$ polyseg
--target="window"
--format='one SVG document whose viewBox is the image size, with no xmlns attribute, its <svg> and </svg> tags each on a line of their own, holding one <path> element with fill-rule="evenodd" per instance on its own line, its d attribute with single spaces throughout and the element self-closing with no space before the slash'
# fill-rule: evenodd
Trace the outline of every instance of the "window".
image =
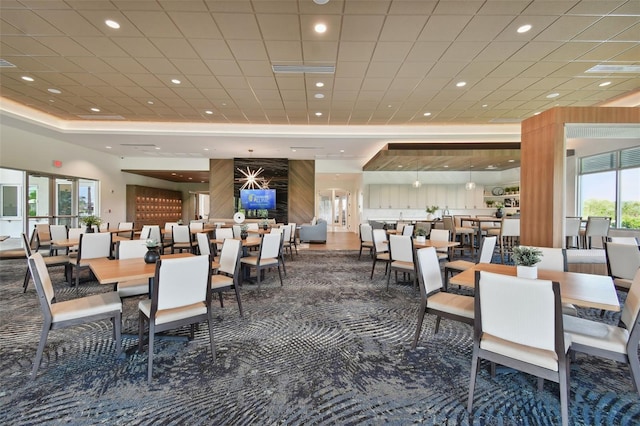
<svg viewBox="0 0 640 426">
<path fill-rule="evenodd" d="M 619 228 L 640 229 L 640 177 L 640 146 L 627 149 L 580 158 L 579 187 L 579 203 L 581 216 L 607 216 L 612 218 L 612 225 Z"/>
<path fill-rule="evenodd" d="M 16 217 L 20 216 L 19 189 L 18 185 L 2 185 L 0 193 L 2 210 L 0 215 L 3 217 Z"/>
</svg>

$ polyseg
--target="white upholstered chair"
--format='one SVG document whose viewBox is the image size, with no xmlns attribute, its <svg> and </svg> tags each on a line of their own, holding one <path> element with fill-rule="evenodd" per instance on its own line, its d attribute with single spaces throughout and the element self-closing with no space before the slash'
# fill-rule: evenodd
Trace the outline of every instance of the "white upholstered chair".
<svg viewBox="0 0 640 426">
<path fill-rule="evenodd" d="M 445 263 L 444 268 L 444 290 L 447 291 L 450 277 L 454 275 L 454 273 L 459 273 L 468 269 L 476 265 L 476 263 L 465 260 L 456 260 Z M 483 240 L 478 263 L 491 263 L 497 241 L 497 236 L 485 236 Z"/>
<path fill-rule="evenodd" d="M 389 255 L 390 259 L 389 266 L 389 272 L 387 276 L 387 292 L 389 288 L 390 279 L 392 272 L 395 272 L 395 277 L 396 285 L 398 282 L 398 272 L 402 272 L 406 276 L 413 277 L 414 285 L 417 281 L 414 256 L 413 241 L 411 237 L 399 235 L 389 235 Z"/>
<path fill-rule="evenodd" d="M 588 216 L 586 227 L 580 232 L 583 240 L 583 247 L 588 249 L 595 248 L 601 248 L 610 228 L 611 220 L 610 217 Z"/>
<path fill-rule="evenodd" d="M 34 253 L 28 260 L 29 268 L 35 284 L 44 320 L 41 334 L 30 379 L 34 379 L 40 364 L 47 339 L 50 330 L 106 319 L 112 320 L 116 344 L 116 354 L 119 355 L 121 351 L 121 318 L 122 304 L 116 292 L 108 292 L 55 303 L 55 294 L 45 262 L 40 253 Z"/>
<path fill-rule="evenodd" d="M 621 290 L 626 291 L 630 288 L 637 271 L 640 266 L 640 249 L 637 245 L 629 244 L 623 244 L 608 242 L 605 245 L 605 250 L 608 273 L 613 279 L 616 287 Z"/>
<path fill-rule="evenodd" d="M 143 258 L 147 252 L 146 242 L 141 240 L 128 240 L 118 241 L 116 245 L 116 257 L 119 259 L 124 259 Z M 148 294 L 149 290 L 149 280 L 145 278 L 142 279 L 126 281 L 115 283 L 115 290 L 120 298 L 122 298 Z"/>
<path fill-rule="evenodd" d="M 401 235 L 408 236 L 412 237 L 414 233 L 414 225 L 410 225 L 408 224 L 403 227 Z"/>
<path fill-rule="evenodd" d="M 571 335 L 571 350 L 612 360 L 629 364 L 633 385 L 636 392 L 640 395 L 640 362 L 638 358 L 638 346 L 640 342 L 640 327 L 638 323 L 638 315 L 640 311 L 640 268 L 635 274 L 622 310 L 619 323 L 617 326 L 575 317 L 564 316 L 564 330 Z"/>
<path fill-rule="evenodd" d="M 240 316 L 243 317 L 243 312 L 240 291 L 240 261 L 242 254 L 242 241 L 234 239 L 226 239 L 223 244 L 220 254 L 219 265 L 215 272 L 211 278 L 211 289 L 212 293 L 218 293 L 221 307 L 224 307 L 223 302 L 222 292 L 229 290 L 234 290 L 239 310 Z"/>
<path fill-rule="evenodd" d="M 372 280 L 375 268 L 377 262 L 383 262 L 385 265 L 385 276 L 388 272 L 388 268 L 390 261 L 389 248 L 386 231 L 383 229 L 372 229 L 373 247 L 373 261 L 370 279 Z"/>
<path fill-rule="evenodd" d="M 563 318 L 561 306 L 559 284 L 548 280 L 536 280 L 476 271 L 474 338 L 468 401 L 467 409 L 470 414 L 473 406 L 473 397 L 480 359 L 512 368 L 537 376 L 540 390 L 545 379 L 559 383 L 562 425 L 568 425 L 569 379 L 569 358 L 567 354 L 571 344 L 571 336 L 563 332 Z"/>
<path fill-rule="evenodd" d="M 371 256 L 373 252 L 373 243 L 372 230 L 371 226 L 367 223 L 363 223 L 359 225 L 360 246 L 358 259 L 360 260 L 363 248 L 365 248 L 370 251 Z"/>
<path fill-rule="evenodd" d="M 157 261 L 155 275 L 150 299 L 146 299 L 139 302 L 139 351 L 142 352 L 143 340 L 143 331 L 145 323 L 149 323 L 148 382 L 151 383 L 154 352 L 154 338 L 156 333 L 180 327 L 186 325 L 191 325 L 191 338 L 194 334 L 194 325 L 206 321 L 209 329 L 209 336 L 212 355 L 214 360 L 216 355 L 212 329 L 210 279 L 210 258 L 206 256 L 192 256 Z"/>
<path fill-rule="evenodd" d="M 69 257 L 66 255 L 59 255 L 55 256 L 42 257 L 46 266 L 49 267 L 64 266 L 65 270 L 65 275 L 67 282 L 71 283 L 70 269 L 69 264 Z M 26 292 L 28 286 L 29 280 L 31 276 L 28 263 L 28 259 L 32 254 L 31 247 L 25 234 L 22 232 L 23 245 L 27 262 L 27 267 L 24 279 L 23 286 L 23 293 Z"/>
<path fill-rule="evenodd" d="M 102 258 L 107 258 L 111 256 L 112 237 L 111 233 L 80 233 L 78 255 L 74 258 L 72 257 L 68 260 L 75 271 L 75 280 L 76 292 L 78 289 L 81 270 L 88 270 L 89 268 L 87 261 L 91 259 Z"/>
<path fill-rule="evenodd" d="M 445 229 L 432 229 L 430 233 L 430 240 L 434 241 L 447 242 L 450 240 L 450 231 Z M 449 248 L 437 248 L 436 251 L 439 260 L 449 260 Z"/>
<path fill-rule="evenodd" d="M 171 246 L 171 253 L 173 253 L 177 250 L 182 253 L 184 249 L 192 253 L 194 251 L 194 247 L 198 244 L 192 240 L 190 231 L 188 225 L 178 225 L 172 227 L 172 234 L 173 242 Z"/>
<path fill-rule="evenodd" d="M 435 333 L 438 333 L 441 318 L 446 318 L 470 324 L 474 322 L 474 297 L 449 293 L 442 291 L 443 287 L 439 261 L 434 247 L 427 247 L 417 251 L 416 255 L 417 271 L 421 297 L 421 306 L 419 310 L 416 331 L 412 347 L 414 350 L 420 337 L 424 317 L 426 313 L 436 315 Z"/>
<path fill-rule="evenodd" d="M 270 234 L 265 234 L 262 238 L 259 250 L 257 256 L 248 256 L 241 258 L 241 264 L 250 269 L 252 267 L 256 269 L 257 282 L 259 291 L 261 284 L 261 274 L 264 269 L 276 267 L 278 271 L 281 287 L 283 284 L 280 266 L 280 255 L 282 244 L 282 233 L 274 233 Z"/>
<path fill-rule="evenodd" d="M 580 231 L 582 223 L 582 217 L 565 217 L 565 232 L 566 248 L 580 248 Z"/>
<path fill-rule="evenodd" d="M 123 237 L 131 239 L 133 239 L 134 231 L 134 222 L 120 222 L 118 225 L 118 230 L 123 232 L 118 232 L 117 235 Z"/>
<path fill-rule="evenodd" d="M 50 233 L 51 239 L 50 250 L 49 252 L 50 256 L 57 255 L 59 250 L 64 250 L 66 255 L 69 250 L 65 247 L 57 246 L 52 243 L 55 241 L 64 240 L 68 238 L 68 229 L 66 225 L 50 225 Z"/>
</svg>

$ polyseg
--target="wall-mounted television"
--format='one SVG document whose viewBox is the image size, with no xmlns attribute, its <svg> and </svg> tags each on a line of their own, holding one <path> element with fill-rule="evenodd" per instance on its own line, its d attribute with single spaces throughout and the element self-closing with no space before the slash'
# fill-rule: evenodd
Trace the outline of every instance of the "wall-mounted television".
<svg viewBox="0 0 640 426">
<path fill-rule="evenodd" d="M 252 210 L 250 209 L 268 210 L 272 210 L 276 208 L 276 189 L 245 189 L 240 191 L 241 204 L 243 209 Z"/>
</svg>

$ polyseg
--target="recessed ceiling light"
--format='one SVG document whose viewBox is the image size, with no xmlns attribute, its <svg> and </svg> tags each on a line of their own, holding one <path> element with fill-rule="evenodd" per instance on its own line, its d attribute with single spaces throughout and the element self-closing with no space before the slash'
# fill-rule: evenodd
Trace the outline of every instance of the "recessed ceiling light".
<svg viewBox="0 0 640 426">
<path fill-rule="evenodd" d="M 422 114 L 424 115 L 423 116 L 427 117 L 432 115 L 431 114 L 430 112 L 426 112 Z"/>
<path fill-rule="evenodd" d="M 315 86 L 319 88 L 324 87 L 324 83 L 322 82 L 316 82 Z"/>
<path fill-rule="evenodd" d="M 56 102 L 52 99 L 49 99 L 49 102 L 54 103 L 52 102 Z"/>
<path fill-rule="evenodd" d="M 450 167 L 447 165 L 442 166 L 445 168 L 446 168 Z"/>
<path fill-rule="evenodd" d="M 611 81 L 605 81 L 607 82 L 603 82 L 599 84 L 599 87 L 603 87 L 607 86 L 611 84 Z"/>
<path fill-rule="evenodd" d="M 27 76 L 22 76 L 21 78 L 25 81 L 32 82 L 35 80 L 31 77 Z"/>
<path fill-rule="evenodd" d="M 314 96 L 314 98 L 318 99 L 322 99 L 326 96 L 324 94 L 320 93 L 316 93 Z"/>
<path fill-rule="evenodd" d="M 342 149 L 341 148 L 340 153 L 344 153 L 345 151 L 346 150 Z"/>
<path fill-rule="evenodd" d="M 297 150 L 296 149 L 292 149 L 292 152 L 297 152 Z"/>
<path fill-rule="evenodd" d="M 517 31 L 519 33 L 525 33 L 529 31 L 532 27 L 531 25 L 527 24 L 518 28 Z"/>
<path fill-rule="evenodd" d="M 173 176 L 176 176 L 178 174 L 174 172 L 170 174 Z"/>
<path fill-rule="evenodd" d="M 191 180 L 194 178 L 190 177 L 187 179 Z"/>
<path fill-rule="evenodd" d="M 155 147 L 156 150 L 160 150 L 162 148 L 158 147 Z"/>
<path fill-rule="evenodd" d="M 537 116 L 538 115 L 542 112 L 535 112 L 533 115 Z"/>
<path fill-rule="evenodd" d="M 48 92 L 55 94 L 61 94 L 62 92 L 58 89 L 53 88 L 49 88 L 48 90 L 47 88 Z"/>
<path fill-rule="evenodd" d="M 315 115 L 319 117 L 323 115 L 322 112 L 316 112 Z"/>
<path fill-rule="evenodd" d="M 112 147 L 111 146 L 107 146 L 104 148 L 108 149 L 112 149 Z"/>
<path fill-rule="evenodd" d="M 319 5 L 323 5 L 329 2 L 329 0 L 313 0 L 314 2 L 315 3 Z"/>
<path fill-rule="evenodd" d="M 457 85 L 455 86 L 460 87 L 464 87 L 467 83 L 463 81 L 461 81 L 455 84 Z"/>
<path fill-rule="evenodd" d="M 322 33 L 326 32 L 327 28 L 327 27 L 325 24 L 321 23 L 315 25 L 314 30 L 318 33 Z"/>
<path fill-rule="evenodd" d="M 550 99 L 558 97 L 560 94 L 556 92 L 557 93 L 551 93 L 545 97 Z"/>
<path fill-rule="evenodd" d="M 488 107 L 488 104 L 484 104 L 483 103 L 482 108 L 484 108 Z"/>
<path fill-rule="evenodd" d="M 396 167 L 400 168 L 403 168 L 403 165 L 399 165 Z"/>
<path fill-rule="evenodd" d="M 204 151 L 208 151 L 209 149 L 208 148 L 204 148 Z"/>
<path fill-rule="evenodd" d="M 90 110 L 94 112 L 100 112 L 100 109 L 95 107 L 92 107 Z"/>
<path fill-rule="evenodd" d="M 203 180 L 199 182 L 204 183 L 206 182 Z"/>
<path fill-rule="evenodd" d="M 178 79 L 172 79 L 171 82 L 175 84 L 181 84 L 181 81 Z"/>
<path fill-rule="evenodd" d="M 515 162 L 515 160 L 513 159 L 509 159 L 508 162 L 511 163 Z"/>
<path fill-rule="evenodd" d="M 120 24 L 118 22 L 108 19 L 110 20 L 106 20 L 105 23 L 108 27 L 115 29 L 119 29 L 120 28 Z"/>
<path fill-rule="evenodd" d="M 205 113 L 209 115 L 212 115 L 213 113 L 214 112 L 210 110 L 206 110 Z"/>
<path fill-rule="evenodd" d="M 146 102 L 148 103 L 146 104 L 152 105 L 155 103 L 151 100 L 150 100 Z"/>
</svg>

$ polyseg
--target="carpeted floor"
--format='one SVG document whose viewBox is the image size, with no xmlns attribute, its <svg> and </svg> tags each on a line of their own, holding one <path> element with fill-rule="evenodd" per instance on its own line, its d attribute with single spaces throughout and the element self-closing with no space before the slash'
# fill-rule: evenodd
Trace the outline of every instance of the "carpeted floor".
<svg viewBox="0 0 640 426">
<path fill-rule="evenodd" d="M 356 251 L 329 252 L 301 251 L 294 261 L 287 261 L 287 275 L 281 288 L 274 273 L 269 273 L 259 294 L 253 285 L 245 285 L 242 292 L 246 318 L 241 319 L 232 293 L 225 296 L 225 309 L 214 303 L 214 330 L 218 359 L 213 363 L 209 349 L 206 326 L 201 326 L 194 340 L 187 343 L 162 339 L 156 346 L 153 385 L 146 382 L 147 353 L 137 353 L 137 338 L 128 337 L 123 340 L 126 357 L 116 359 L 108 321 L 50 332 L 43 363 L 34 382 L 28 379 L 42 321 L 33 284 L 24 295 L 21 287 L 25 261 L 9 260 L 0 262 L 0 423 L 4 425 L 23 424 L 290 424 L 349 424 L 518 425 L 559 424 L 558 386 L 547 381 L 542 393 L 536 391 L 536 378 L 501 367 L 493 379 L 484 368 L 479 376 L 473 418 L 465 412 L 471 355 L 472 327 L 443 319 L 440 333 L 433 335 L 434 318 L 427 315 L 418 350 L 409 350 L 414 333 L 419 296 L 410 285 L 393 285 L 387 293 L 381 264 L 372 282 L 369 278 L 371 264 L 368 258 L 358 260 Z M 577 425 L 619 425 L 640 424 L 640 398 L 635 394 L 626 365 L 580 355 L 571 370 L 570 420 Z M 137 333 L 137 300 L 125 300 L 124 332 Z M 76 296 L 63 281 L 62 270 L 53 270 L 52 274 L 59 301 Z M 110 290 L 91 281 L 82 285 L 83 295 Z M 608 313 L 603 320 L 615 324 L 618 316 Z M 582 315 L 597 317 L 595 312 L 581 311 Z M 187 329 L 175 333 L 187 335 Z"/>
</svg>

